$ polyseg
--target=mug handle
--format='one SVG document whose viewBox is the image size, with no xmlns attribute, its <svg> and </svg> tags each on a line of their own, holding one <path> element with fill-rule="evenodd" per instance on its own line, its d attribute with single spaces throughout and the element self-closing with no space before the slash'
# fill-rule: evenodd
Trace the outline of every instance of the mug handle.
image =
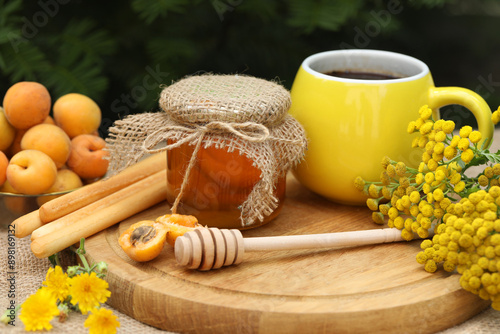
<svg viewBox="0 0 500 334">
<path fill-rule="evenodd" d="M 437 113 L 436 110 L 441 107 L 452 104 L 456 104 L 461 105 L 470 110 L 476 118 L 479 132 L 481 133 L 483 139 L 481 140 L 480 145 L 484 145 L 485 149 L 490 146 L 493 137 L 494 127 L 491 117 L 492 113 L 490 108 L 483 98 L 473 91 L 465 88 L 455 87 L 432 87 L 429 92 L 429 107 L 433 110 L 435 117 Z"/>
</svg>

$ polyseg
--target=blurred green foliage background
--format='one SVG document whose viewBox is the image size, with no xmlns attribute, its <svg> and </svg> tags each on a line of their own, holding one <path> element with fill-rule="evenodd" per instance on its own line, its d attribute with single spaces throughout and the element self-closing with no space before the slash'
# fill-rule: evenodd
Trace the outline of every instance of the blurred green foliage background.
<svg viewBox="0 0 500 334">
<path fill-rule="evenodd" d="M 84 0 L 0 0 L 0 92 L 2 96 L 12 83 L 24 80 L 39 81 L 48 87 L 54 101 L 64 93 L 77 92 L 88 95 L 100 105 L 104 116 L 100 132 L 104 137 L 111 122 L 129 114 L 156 110 L 160 85 L 169 84 L 187 75 L 203 72 L 226 73 L 243 73 L 267 79 L 278 79 L 286 88 L 291 88 L 295 74 L 303 59 L 316 52 L 345 48 L 381 49 L 404 53 L 423 60 L 430 66 L 436 86 L 461 86 L 474 90 L 486 99 L 492 110 L 500 105 L 500 63 L 497 59 L 500 49 L 499 19 L 500 15 L 500 2 L 495 0 L 416 0 L 412 1 L 382 0 L 157 0 L 100 1 Z M 454 121 L 475 122 L 466 110 L 451 106 L 444 110 Z"/>
</svg>

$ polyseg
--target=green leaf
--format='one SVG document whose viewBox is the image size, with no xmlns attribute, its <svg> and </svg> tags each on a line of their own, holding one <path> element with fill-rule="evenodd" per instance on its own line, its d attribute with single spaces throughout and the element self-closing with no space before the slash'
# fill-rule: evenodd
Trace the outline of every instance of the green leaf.
<svg viewBox="0 0 500 334">
<path fill-rule="evenodd" d="M 50 40 L 51 45 L 58 50 L 60 60 L 58 65 L 65 66 L 69 66 L 73 64 L 81 57 L 86 57 L 95 63 L 102 64 L 103 60 L 102 56 L 111 54 L 115 52 L 117 45 L 116 41 L 111 38 L 106 30 L 95 30 L 96 24 L 92 20 L 87 19 L 76 21 L 71 21 L 60 35 L 54 35 Z"/>
<path fill-rule="evenodd" d="M 1 54 L 3 62 L 5 63 L 4 72 L 8 75 L 11 82 L 16 82 L 26 80 L 36 81 L 39 77 L 39 72 L 48 68 L 49 64 L 44 53 L 37 47 L 29 43 L 22 43 L 18 45 L 17 53 L 13 47 L 4 47 Z"/>
<path fill-rule="evenodd" d="M 160 18 L 165 18 L 168 12 L 183 13 L 186 8 L 187 2 L 183 0 L 133 0 L 131 6 L 132 4 L 132 9 L 138 13 L 140 18 L 148 24 L 153 23 L 156 19 Z"/>
<path fill-rule="evenodd" d="M 361 0 L 341 0 L 337 1 L 317 0 L 312 1 L 306 0 L 292 0 L 289 5 L 290 15 L 288 22 L 291 26 L 302 28 L 306 33 L 310 33 L 318 28 L 333 31 L 337 31 L 350 18 L 355 17 L 363 3 Z"/>
<path fill-rule="evenodd" d="M 75 92 L 86 95 L 94 99 L 98 99 L 106 89 L 108 86 L 108 79 L 102 75 L 101 69 L 94 64 L 89 58 L 83 58 L 82 60 L 78 60 L 71 66 L 62 66 L 59 64 L 53 64 L 45 71 L 41 73 L 42 80 L 47 87 L 56 98 L 68 93 Z"/>
</svg>

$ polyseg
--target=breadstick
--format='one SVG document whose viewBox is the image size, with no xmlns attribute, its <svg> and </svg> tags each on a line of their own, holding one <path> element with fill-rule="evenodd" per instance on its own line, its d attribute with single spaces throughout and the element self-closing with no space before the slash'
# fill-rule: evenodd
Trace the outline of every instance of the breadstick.
<svg viewBox="0 0 500 334">
<path fill-rule="evenodd" d="M 44 224 L 40 221 L 39 210 L 35 210 L 18 218 L 11 223 L 11 227 L 12 225 L 15 232 L 14 235 L 18 238 L 22 238 L 28 235 L 38 228 Z"/>
<path fill-rule="evenodd" d="M 107 228 L 162 201 L 166 199 L 166 173 L 160 172 L 148 178 L 147 182 L 143 182 L 141 187 L 134 187 L 138 184 L 119 190 L 130 195 L 112 204 L 107 205 L 83 218 L 68 225 L 32 240 L 31 249 L 35 256 L 39 258 L 44 258 L 54 254 L 76 243 L 82 238 L 86 238 Z M 130 191 L 131 187 L 141 189 L 135 192 Z M 100 200 L 108 203 L 109 199 L 106 197 Z"/>
<path fill-rule="evenodd" d="M 31 233 L 31 240 L 33 240 L 47 234 L 53 233 L 58 230 L 67 227 L 104 208 L 120 201 L 144 188 L 150 187 L 153 182 L 162 182 L 165 178 L 165 171 L 160 171 L 118 191 L 92 203 L 44 225 L 38 228 Z"/>
<path fill-rule="evenodd" d="M 54 199 L 46 203 L 39 208 L 39 213 L 40 219 L 43 224 L 50 222 L 87 205 L 106 196 L 159 171 L 166 169 L 166 157 L 164 153 L 159 153 L 142 160 L 127 168 L 118 174 L 85 186 L 74 191 Z"/>
</svg>

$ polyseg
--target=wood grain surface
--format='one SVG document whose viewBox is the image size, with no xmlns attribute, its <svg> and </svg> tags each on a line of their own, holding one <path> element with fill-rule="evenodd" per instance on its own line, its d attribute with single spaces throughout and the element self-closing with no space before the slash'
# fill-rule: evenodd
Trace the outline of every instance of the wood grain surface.
<svg viewBox="0 0 500 334">
<path fill-rule="evenodd" d="M 204 272 L 182 268 L 175 261 L 173 248 L 167 245 L 159 257 L 147 263 L 137 263 L 127 257 L 118 244 L 117 238 L 131 224 L 143 219 L 153 219 L 169 212 L 169 205 L 163 203 L 122 222 L 86 240 L 88 261 L 106 261 L 109 266 L 108 280 L 112 294 L 108 301 L 109 305 L 140 321 L 165 330 L 177 332 L 222 333 L 433 333 L 463 322 L 486 308 L 490 304 L 460 288 L 458 275 L 446 273 L 442 270 L 430 275 L 415 260 L 421 241 L 403 242 L 338 249 L 327 249 L 257 252 L 246 253 L 242 264 Z M 264 226 L 243 232 L 244 237 L 324 233 L 381 228 L 371 222 L 371 213 L 367 208 L 340 205 L 328 201 L 308 191 L 289 174 L 287 185 L 287 198 L 279 217 Z"/>
</svg>

